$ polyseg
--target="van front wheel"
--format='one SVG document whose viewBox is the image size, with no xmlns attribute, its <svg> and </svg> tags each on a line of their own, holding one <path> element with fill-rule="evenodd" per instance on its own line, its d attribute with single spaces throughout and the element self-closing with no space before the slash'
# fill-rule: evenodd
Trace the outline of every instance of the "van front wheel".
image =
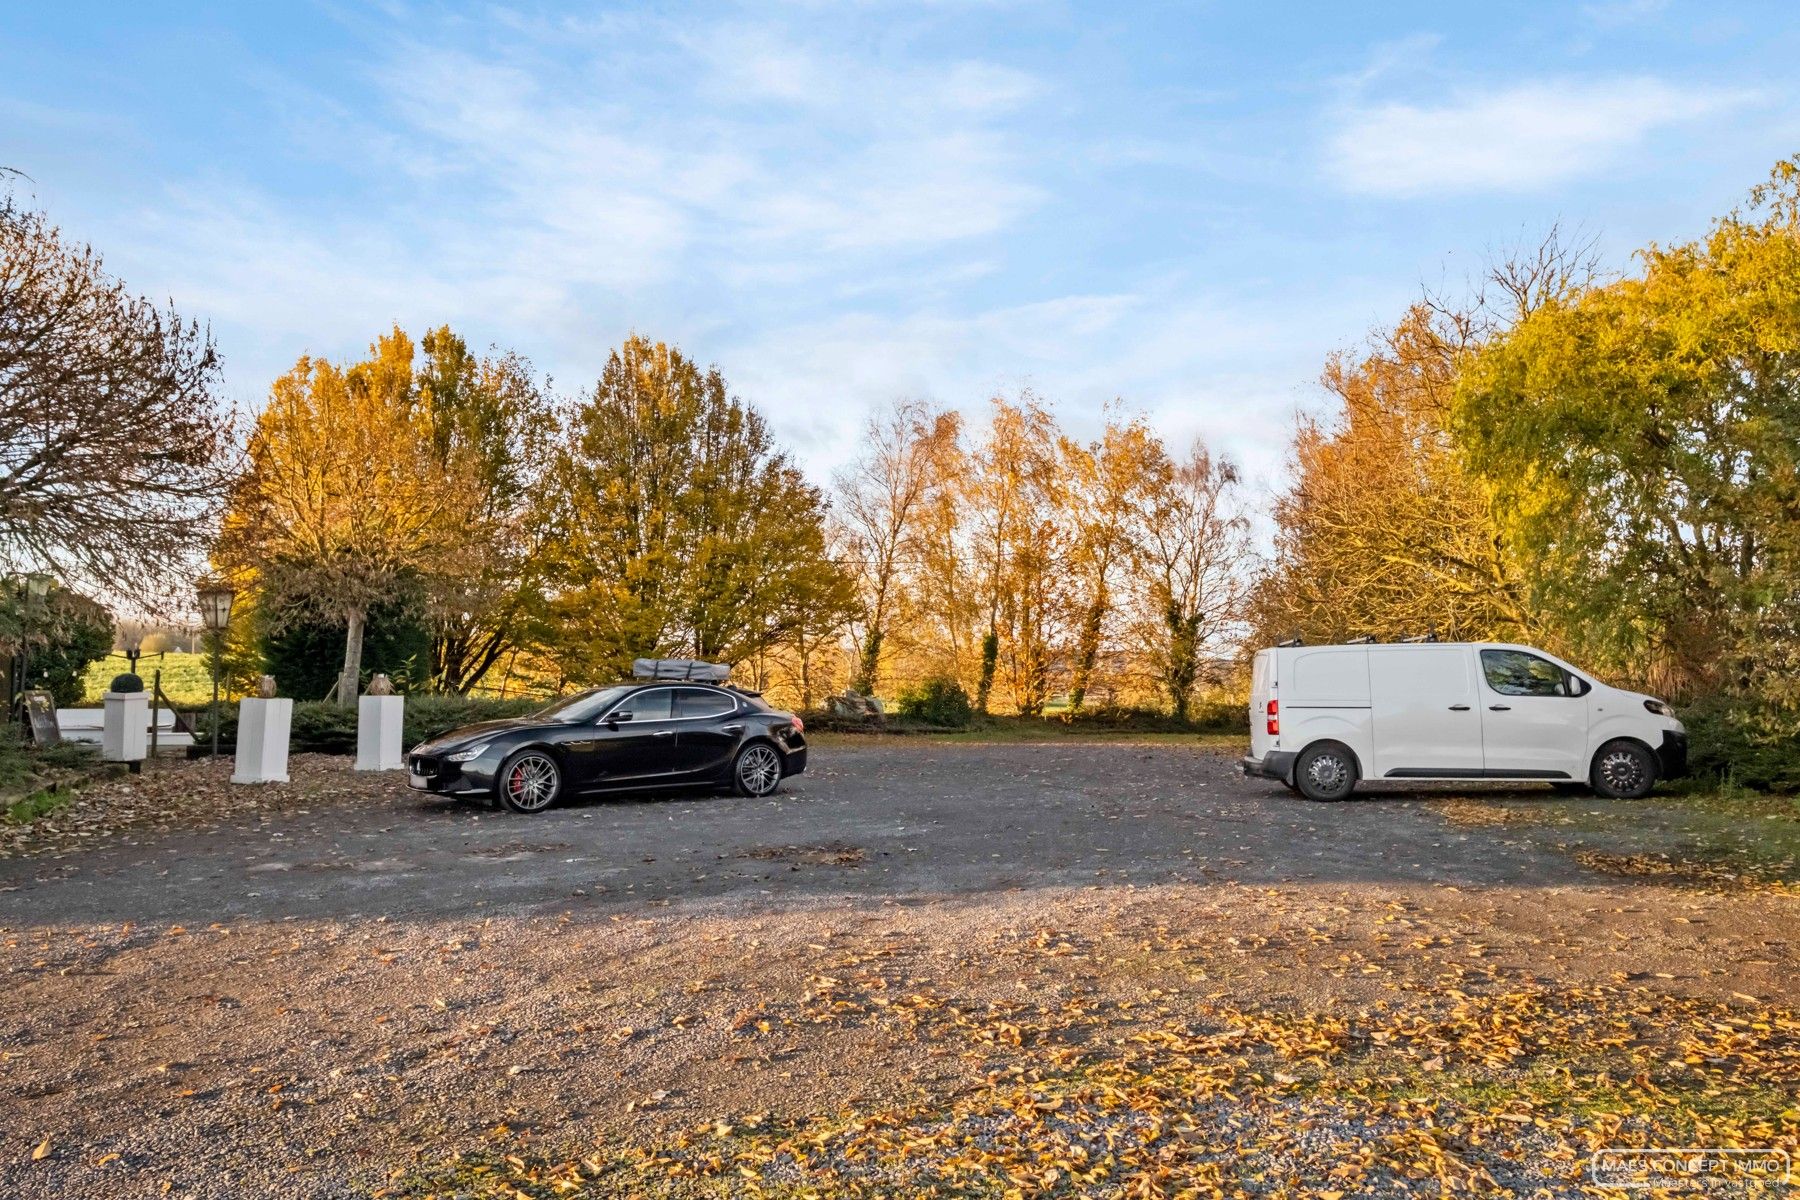
<svg viewBox="0 0 1800 1200">
<path fill-rule="evenodd" d="M 1316 801 L 1339 801 L 1349 796 L 1357 781 L 1357 770 L 1354 757 L 1346 747 L 1336 743 L 1326 742 L 1309 747 L 1301 753 L 1295 764 L 1295 788 L 1307 798 Z"/>
<path fill-rule="evenodd" d="M 1604 744 L 1595 755 L 1591 771 L 1591 782 L 1595 791 L 1603 797 L 1618 799 L 1637 799 L 1649 795 L 1657 779 L 1657 761 L 1649 750 L 1637 742 L 1620 740 Z"/>
</svg>

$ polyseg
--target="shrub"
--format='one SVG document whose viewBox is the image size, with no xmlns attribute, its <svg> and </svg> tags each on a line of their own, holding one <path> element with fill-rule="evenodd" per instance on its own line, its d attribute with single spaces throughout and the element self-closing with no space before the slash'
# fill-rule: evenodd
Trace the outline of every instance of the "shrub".
<svg viewBox="0 0 1800 1200">
<path fill-rule="evenodd" d="M 1690 765 L 1696 777 L 1726 780 L 1757 789 L 1790 792 L 1800 790 L 1800 714 L 1770 703 L 1744 698 L 1718 696 L 1682 708 L 1679 714 L 1690 733 Z"/>
<path fill-rule="evenodd" d="M 903 693 L 898 699 L 898 711 L 901 716 L 922 721 L 935 726 L 960 728 L 968 725 L 974 717 L 973 706 L 967 693 L 956 681 L 947 677 L 937 676 L 925 680 L 915 688 Z"/>
</svg>

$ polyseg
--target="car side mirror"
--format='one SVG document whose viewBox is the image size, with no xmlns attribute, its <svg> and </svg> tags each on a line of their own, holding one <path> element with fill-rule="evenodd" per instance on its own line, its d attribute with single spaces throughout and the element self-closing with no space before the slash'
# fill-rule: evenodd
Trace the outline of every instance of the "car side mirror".
<svg viewBox="0 0 1800 1200">
<path fill-rule="evenodd" d="M 633 718 L 633 713 L 628 710 L 613 713 L 607 718 L 606 723 L 609 727 L 614 728 L 621 722 L 630 722 Z"/>
</svg>

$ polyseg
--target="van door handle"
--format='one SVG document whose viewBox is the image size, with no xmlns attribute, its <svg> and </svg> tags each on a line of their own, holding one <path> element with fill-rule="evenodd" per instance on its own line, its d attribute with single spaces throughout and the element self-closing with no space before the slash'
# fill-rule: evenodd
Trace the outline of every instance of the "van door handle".
<svg viewBox="0 0 1800 1200">
<path fill-rule="evenodd" d="M 1450 711 L 1456 711 L 1461 712 L 1470 710 L 1470 706 L 1466 704 L 1458 704 L 1450 706 Z"/>
<path fill-rule="evenodd" d="M 1490 711 L 1510 711 L 1510 706 L 1494 704 L 1489 706 Z"/>
</svg>

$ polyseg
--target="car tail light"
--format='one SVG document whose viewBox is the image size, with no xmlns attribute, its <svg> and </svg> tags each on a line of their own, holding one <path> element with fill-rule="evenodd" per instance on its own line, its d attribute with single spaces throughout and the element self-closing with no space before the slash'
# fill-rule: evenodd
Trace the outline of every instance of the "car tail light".
<svg viewBox="0 0 1800 1200">
<path fill-rule="evenodd" d="M 800 717 L 794 716 L 791 722 L 794 733 L 804 733 L 804 724 Z"/>
<path fill-rule="evenodd" d="M 1279 735 L 1278 703 L 1277 699 L 1269 699 L 1266 704 L 1266 725 L 1267 733 L 1271 736 Z"/>
</svg>

